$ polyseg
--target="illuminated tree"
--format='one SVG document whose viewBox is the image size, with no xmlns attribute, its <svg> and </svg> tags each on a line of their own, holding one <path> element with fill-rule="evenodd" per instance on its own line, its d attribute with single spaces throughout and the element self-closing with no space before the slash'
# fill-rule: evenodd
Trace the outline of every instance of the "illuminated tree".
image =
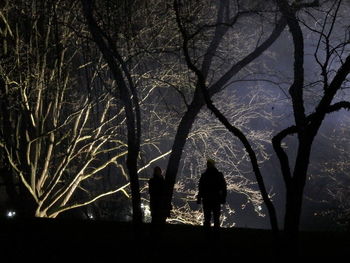
<svg viewBox="0 0 350 263">
<path fill-rule="evenodd" d="M 33 208 L 32 215 L 40 217 L 55 217 L 63 211 L 88 204 L 101 197 L 125 190 L 129 183 L 126 179 L 121 180 L 103 191 L 91 191 L 84 189 L 106 173 L 110 166 L 115 167 L 115 172 L 124 175 L 121 163 L 127 152 L 127 146 L 124 139 L 122 110 L 117 99 L 110 96 L 105 92 L 98 91 L 100 83 L 96 71 L 91 78 L 86 78 L 85 86 L 97 87 L 94 91 L 97 97 L 92 97 L 88 90 L 83 88 L 79 82 L 84 76 L 81 71 L 89 61 L 84 61 L 78 49 L 74 50 L 76 38 L 72 38 L 72 33 L 69 28 L 61 25 L 74 24 L 76 16 L 71 13 L 65 4 L 57 5 L 36 1 L 30 4 L 24 2 L 15 6 L 7 2 L 1 13 L 3 46 L 1 51 L 4 62 L 0 65 L 2 122 L 0 144 L 5 161 L 11 173 L 4 176 L 12 176 L 12 182 L 19 181 L 21 186 L 30 194 Z M 27 27 L 32 28 L 29 33 Z"/>
</svg>

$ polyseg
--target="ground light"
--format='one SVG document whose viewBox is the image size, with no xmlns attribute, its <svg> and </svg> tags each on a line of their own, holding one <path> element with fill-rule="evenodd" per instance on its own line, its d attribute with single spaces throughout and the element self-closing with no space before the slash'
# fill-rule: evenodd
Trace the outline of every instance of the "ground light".
<svg viewBox="0 0 350 263">
<path fill-rule="evenodd" d="M 16 213 L 15 211 L 9 210 L 11 211 L 7 211 L 6 215 L 8 218 L 12 218 L 15 217 Z"/>
</svg>

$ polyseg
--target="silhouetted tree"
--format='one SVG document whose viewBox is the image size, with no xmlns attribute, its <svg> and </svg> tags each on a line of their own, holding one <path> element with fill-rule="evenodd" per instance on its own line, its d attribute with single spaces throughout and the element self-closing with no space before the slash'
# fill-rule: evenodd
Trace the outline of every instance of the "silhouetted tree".
<svg viewBox="0 0 350 263">
<path fill-rule="evenodd" d="M 278 1 L 277 3 L 284 19 L 288 25 L 292 38 L 294 49 L 294 65 L 293 69 L 294 75 L 289 91 L 295 124 L 281 131 L 271 139 L 273 146 L 281 165 L 281 170 L 286 187 L 286 209 L 284 225 L 284 230 L 287 240 L 286 244 L 291 256 L 298 256 L 298 235 L 304 190 L 313 142 L 327 114 L 344 109 L 349 109 L 350 105 L 349 101 L 345 100 L 334 102 L 337 93 L 347 81 L 347 76 L 350 71 L 350 57 L 346 51 L 347 40 L 337 45 L 330 39 L 342 1 L 334 1 L 329 10 L 323 18 L 324 23 L 322 29 L 315 32 L 320 35 L 315 54 L 315 62 L 320 66 L 321 80 L 314 83 L 321 83 L 322 88 L 316 106 L 311 110 L 306 111 L 305 93 L 304 50 L 304 37 L 301 25 L 306 23 L 298 19 L 296 14 L 302 8 L 317 5 L 317 1 L 310 3 L 295 3 L 291 5 L 286 1 Z M 183 44 L 184 54 L 189 69 L 197 75 L 197 84 L 203 93 L 207 106 L 224 125 L 229 130 L 241 140 L 250 157 L 257 180 L 265 202 L 268 207 L 272 227 L 274 231 L 278 230 L 273 206 L 266 192 L 255 154 L 244 133 L 236 127 L 232 125 L 213 103 L 210 94 L 210 88 L 206 83 L 203 73 L 193 60 L 190 53 L 189 44 L 192 37 L 185 26 L 186 22 L 181 19 L 179 6 L 177 4 L 178 16 L 178 24 L 183 36 Z M 294 168 L 291 170 L 290 161 L 282 143 L 287 136 L 297 134 L 297 147 Z M 328 15 L 332 13 L 330 21 L 328 21 Z M 322 46 L 324 50 L 320 51 Z"/>
<path fill-rule="evenodd" d="M 140 111 L 137 91 L 129 70 L 125 61 L 121 55 L 112 39 L 99 27 L 93 15 L 94 8 L 92 0 L 83 0 L 82 2 L 84 15 L 86 19 L 92 36 L 108 65 L 116 82 L 117 90 L 112 92 L 115 97 L 118 94 L 123 102 L 126 116 L 127 130 L 127 144 L 128 148 L 127 157 L 127 166 L 129 174 L 132 197 L 133 217 L 133 221 L 136 223 L 141 223 L 142 219 L 141 204 L 139 184 L 137 169 L 137 161 L 139 154 L 140 148 L 141 126 Z M 127 5 L 125 10 L 129 10 Z"/>
<path fill-rule="evenodd" d="M 202 87 L 207 87 L 209 99 L 227 86 L 233 77 L 237 75 L 242 69 L 261 55 L 264 51 L 268 49 L 279 36 L 286 25 L 285 19 L 281 18 L 275 22 L 275 25 L 268 36 L 265 36 L 265 40 L 261 42 L 257 38 L 257 46 L 248 48 L 239 54 L 239 59 L 235 62 L 227 61 L 224 68 L 216 68 L 217 58 L 219 49 L 226 39 L 230 39 L 230 34 L 236 23 L 241 19 L 249 15 L 253 16 L 257 14 L 257 10 L 249 6 L 231 5 L 230 1 L 221 1 L 217 8 L 217 18 L 212 22 L 195 25 L 196 19 L 188 13 L 196 7 L 196 3 L 190 3 L 188 6 L 180 1 L 174 1 L 174 10 L 176 14 L 177 23 L 182 36 L 182 46 L 186 63 L 189 68 L 197 76 L 197 81 L 193 95 L 192 102 L 188 104 L 187 110 L 182 118 L 177 131 L 174 142 L 172 152 L 169 159 L 166 176 L 167 190 L 168 199 L 165 201 L 170 202 L 182 151 L 193 122 L 198 113 L 205 104 L 205 101 L 202 95 Z M 189 54 L 197 49 L 191 49 L 198 35 L 205 33 L 210 35 L 208 43 L 205 49 L 200 52 L 202 59 L 198 61 Z M 276 233 L 278 230 L 277 221 L 272 205 L 268 205 L 269 209 L 271 224 Z M 265 194 L 264 200 L 269 204 L 269 200 Z M 214 76 L 209 80 L 210 74 Z M 268 4 L 268 8 L 272 8 Z"/>
<path fill-rule="evenodd" d="M 273 139 L 273 145 L 281 165 L 281 169 L 286 187 L 286 209 L 284 226 L 284 230 L 288 238 L 291 249 L 297 250 L 297 239 L 301 215 L 303 194 L 306 181 L 312 147 L 315 138 L 327 114 L 344 109 L 350 109 L 350 105 L 349 101 L 343 101 L 333 102 L 337 93 L 342 87 L 350 71 L 350 56 L 345 52 L 338 56 L 332 46 L 330 40 L 333 27 L 324 26 L 319 37 L 320 40 L 319 45 L 324 42 L 326 54 L 325 58 L 322 62 L 320 51 L 318 45 L 315 54 L 315 59 L 321 69 L 321 82 L 322 90 L 319 94 L 319 98 L 318 102 L 311 113 L 307 113 L 305 109 L 304 93 L 305 85 L 304 58 L 305 54 L 304 47 L 304 37 L 300 22 L 296 15 L 297 9 L 286 1 L 279 1 L 278 4 L 280 9 L 287 21 L 289 29 L 293 39 L 294 53 L 294 79 L 289 91 L 292 103 L 295 125 L 288 127 L 277 134 Z M 298 142 L 296 156 L 293 170 L 291 169 L 288 156 L 282 146 L 282 140 L 291 134 L 296 134 Z M 342 1 L 334 1 L 335 5 L 329 10 L 333 13 L 330 24 L 335 23 L 341 2 Z M 323 18 L 324 23 L 329 25 L 327 19 L 327 14 Z M 335 67 L 332 71 L 328 71 L 330 64 Z M 337 62 L 330 59 L 333 55 Z"/>
</svg>

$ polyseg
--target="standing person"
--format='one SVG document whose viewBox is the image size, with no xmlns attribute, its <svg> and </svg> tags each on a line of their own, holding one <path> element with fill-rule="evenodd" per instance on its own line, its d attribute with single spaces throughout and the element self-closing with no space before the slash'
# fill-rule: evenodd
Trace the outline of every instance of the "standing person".
<svg viewBox="0 0 350 263">
<path fill-rule="evenodd" d="M 211 227 L 211 219 L 213 215 L 214 228 L 219 229 L 220 225 L 221 203 L 222 204 L 226 203 L 227 187 L 226 182 L 222 173 L 215 167 L 215 162 L 211 159 L 207 159 L 207 167 L 205 171 L 201 176 L 199 182 L 198 188 L 197 203 L 203 205 L 204 221 L 204 227 Z"/>
<path fill-rule="evenodd" d="M 148 184 L 149 184 L 150 206 L 151 215 L 152 219 L 152 224 L 157 224 L 161 223 L 163 209 L 162 208 L 163 203 L 162 205 L 164 195 L 165 181 L 163 177 L 161 168 L 159 166 L 155 166 L 157 167 L 154 167 L 153 176 L 154 177 L 150 178 Z"/>
</svg>

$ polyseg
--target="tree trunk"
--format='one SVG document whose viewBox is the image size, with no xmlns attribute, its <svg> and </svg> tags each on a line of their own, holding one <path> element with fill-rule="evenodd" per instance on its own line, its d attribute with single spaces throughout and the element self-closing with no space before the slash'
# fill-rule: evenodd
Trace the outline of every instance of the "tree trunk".
<svg viewBox="0 0 350 263">
<path fill-rule="evenodd" d="M 178 127 L 173 144 L 172 151 L 170 155 L 166 171 L 165 179 L 166 185 L 165 204 L 165 208 L 166 214 L 169 214 L 169 211 L 172 199 L 173 191 L 177 173 L 179 168 L 180 163 L 183 150 L 188 136 L 191 130 L 193 124 L 204 103 L 202 96 L 197 96 L 198 90 L 193 97 L 195 98 L 192 102 L 188 107 L 188 109 L 182 118 Z M 164 215 L 163 221 L 165 222 L 166 216 Z"/>
<path fill-rule="evenodd" d="M 92 1 L 88 0 L 82 0 L 83 9 L 84 15 L 86 19 L 92 36 L 99 49 L 107 63 L 111 71 L 119 89 L 120 96 L 125 108 L 127 128 L 128 138 L 128 149 L 127 164 L 130 180 L 130 184 L 132 195 L 133 223 L 139 224 L 142 223 L 142 218 L 141 203 L 137 170 L 137 161 L 140 145 L 139 146 L 140 138 L 140 134 L 136 131 L 136 127 L 139 127 L 135 120 L 133 106 L 138 107 L 138 105 L 133 105 L 132 98 L 127 84 L 123 77 L 124 75 L 120 67 L 121 67 L 115 56 L 116 50 L 112 50 L 112 47 L 107 43 L 103 33 L 94 19 L 92 11 Z"/>
<path fill-rule="evenodd" d="M 307 174 L 313 139 L 305 139 L 302 135 L 300 138 L 300 145 L 298 151 L 292 180 L 287 184 L 286 191 L 286 208 L 284 224 L 284 230 L 286 241 L 286 248 L 288 249 L 289 253 L 293 253 L 293 255 L 298 256 L 298 249 L 299 245 L 298 240 L 298 236 L 300 224 L 300 220 L 302 209 L 303 195 Z"/>
</svg>

